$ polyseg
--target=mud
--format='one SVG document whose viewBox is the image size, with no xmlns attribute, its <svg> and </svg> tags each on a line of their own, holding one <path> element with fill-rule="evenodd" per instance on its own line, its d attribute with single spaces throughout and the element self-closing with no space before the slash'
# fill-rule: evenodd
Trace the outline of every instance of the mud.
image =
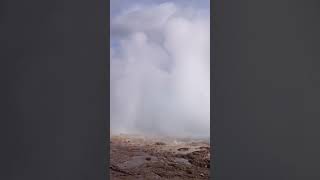
<svg viewBox="0 0 320 180">
<path fill-rule="evenodd" d="M 167 138 L 146 137 L 135 135 L 119 135 L 111 137 L 110 152 L 110 172 L 111 180 L 154 180 L 159 179 L 164 180 L 168 179 L 173 180 L 192 180 L 196 179 L 202 180 L 210 178 L 209 170 L 210 166 L 210 146 L 207 141 L 199 139 L 185 139 Z"/>
</svg>

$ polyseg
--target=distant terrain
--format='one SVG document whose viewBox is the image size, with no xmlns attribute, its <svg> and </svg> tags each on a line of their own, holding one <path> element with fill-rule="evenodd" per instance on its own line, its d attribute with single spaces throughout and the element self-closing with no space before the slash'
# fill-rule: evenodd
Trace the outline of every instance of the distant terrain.
<svg viewBox="0 0 320 180">
<path fill-rule="evenodd" d="M 163 138 L 155 137 L 147 137 L 136 135 L 128 135 L 122 134 L 120 135 L 115 135 L 111 136 L 110 149 L 110 172 L 111 180 L 133 180 L 137 179 L 146 180 L 167 179 L 174 180 L 209 179 L 210 161 L 210 145 L 208 140 L 198 139 L 189 139 L 161 137 Z"/>
</svg>

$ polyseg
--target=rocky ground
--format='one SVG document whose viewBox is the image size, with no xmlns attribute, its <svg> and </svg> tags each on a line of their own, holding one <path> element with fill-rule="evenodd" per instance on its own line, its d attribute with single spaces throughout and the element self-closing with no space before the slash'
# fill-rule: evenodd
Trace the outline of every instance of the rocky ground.
<svg viewBox="0 0 320 180">
<path fill-rule="evenodd" d="M 210 157 L 210 146 L 208 141 L 197 139 L 184 139 L 162 138 L 148 137 L 128 135 L 111 136 L 110 149 L 111 147 L 110 156 L 110 174 L 112 180 L 137 180 L 135 179 L 148 180 L 167 179 L 174 180 L 209 179 Z"/>
</svg>

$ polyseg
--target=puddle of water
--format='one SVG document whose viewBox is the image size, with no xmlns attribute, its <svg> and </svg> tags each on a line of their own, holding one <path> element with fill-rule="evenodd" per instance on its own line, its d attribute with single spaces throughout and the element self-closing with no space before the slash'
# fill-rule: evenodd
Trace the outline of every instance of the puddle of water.
<svg viewBox="0 0 320 180">
<path fill-rule="evenodd" d="M 153 162 L 157 160 L 157 158 L 153 156 L 136 156 L 134 157 L 133 157 L 129 160 L 118 165 L 120 167 L 118 168 L 125 169 L 129 169 L 138 167 L 144 164 L 149 162 Z"/>
<path fill-rule="evenodd" d="M 187 159 L 181 158 L 175 158 L 175 162 L 188 165 L 191 165 L 189 161 Z"/>
</svg>

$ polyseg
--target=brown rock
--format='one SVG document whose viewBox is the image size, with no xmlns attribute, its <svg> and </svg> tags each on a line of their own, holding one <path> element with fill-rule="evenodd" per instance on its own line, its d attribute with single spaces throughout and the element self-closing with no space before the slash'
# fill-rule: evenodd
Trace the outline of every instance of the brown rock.
<svg viewBox="0 0 320 180">
<path fill-rule="evenodd" d="M 156 142 L 155 145 L 165 145 L 165 143 L 163 142 Z"/>
<path fill-rule="evenodd" d="M 177 149 L 179 151 L 188 151 L 190 149 L 188 148 L 184 148 L 186 147 Z"/>
</svg>

